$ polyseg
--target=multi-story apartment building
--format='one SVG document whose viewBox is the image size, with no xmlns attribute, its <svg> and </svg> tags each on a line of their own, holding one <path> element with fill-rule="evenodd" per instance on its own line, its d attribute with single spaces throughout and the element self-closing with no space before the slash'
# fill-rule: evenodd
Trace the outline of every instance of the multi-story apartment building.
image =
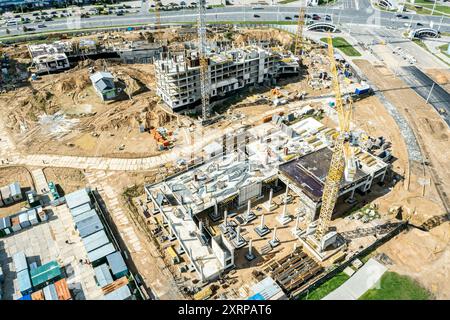
<svg viewBox="0 0 450 320">
<path fill-rule="evenodd" d="M 285 54 L 256 46 L 250 46 L 244 48 L 234 49 L 220 53 L 209 53 L 210 94 L 211 100 L 223 98 L 229 93 L 253 84 L 260 84 L 270 80 L 281 74 L 298 73 L 300 64 L 289 54 Z M 157 83 L 157 94 L 175 111 L 181 111 L 189 108 L 199 102 L 201 98 L 200 85 L 200 71 L 199 60 L 196 52 L 192 52 L 187 57 L 177 56 L 159 60 L 155 64 Z"/>
</svg>

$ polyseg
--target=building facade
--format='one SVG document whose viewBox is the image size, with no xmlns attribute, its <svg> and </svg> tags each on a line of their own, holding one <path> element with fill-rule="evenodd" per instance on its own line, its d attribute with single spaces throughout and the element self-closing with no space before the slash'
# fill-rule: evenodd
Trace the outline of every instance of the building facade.
<svg viewBox="0 0 450 320">
<path fill-rule="evenodd" d="M 241 49 L 235 49 L 220 53 L 212 53 L 208 55 L 209 62 L 210 86 L 211 90 L 210 95 L 211 99 L 219 99 L 236 90 L 252 85 L 261 84 L 272 79 L 281 74 L 298 73 L 299 69 L 298 62 L 289 54 L 285 54 L 255 46 L 251 46 Z M 199 60 L 195 52 L 187 56 L 177 56 L 159 60 L 155 64 L 157 83 L 157 93 L 169 107 L 176 111 L 181 111 L 187 109 L 201 100 L 200 84 L 200 69 Z"/>
</svg>

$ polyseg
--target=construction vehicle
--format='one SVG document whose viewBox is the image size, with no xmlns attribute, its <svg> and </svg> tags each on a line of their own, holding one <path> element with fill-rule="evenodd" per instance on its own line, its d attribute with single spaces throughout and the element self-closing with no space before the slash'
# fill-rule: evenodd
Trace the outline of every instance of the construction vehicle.
<svg viewBox="0 0 450 320">
<path fill-rule="evenodd" d="M 161 151 L 167 149 L 168 149 L 173 146 L 173 134 L 172 132 L 167 130 L 163 127 L 158 127 L 160 128 L 154 128 L 150 129 L 150 133 L 156 141 L 158 145 L 159 150 Z"/>
<path fill-rule="evenodd" d="M 322 205 L 320 210 L 317 228 L 314 233 L 314 237 L 320 244 L 320 250 L 323 251 L 336 238 L 330 237 L 329 226 L 338 197 L 340 189 L 341 182 L 345 172 L 346 179 L 352 179 L 356 171 L 356 164 L 349 145 L 350 135 L 350 121 L 352 113 L 352 108 L 351 99 L 349 104 L 345 105 L 343 103 L 336 64 L 334 57 L 334 53 L 331 35 L 328 33 L 328 53 L 330 61 L 336 103 L 334 104 L 338 115 L 339 129 L 339 133 L 334 143 L 334 147 L 330 165 L 323 190 L 322 201 Z"/>
</svg>

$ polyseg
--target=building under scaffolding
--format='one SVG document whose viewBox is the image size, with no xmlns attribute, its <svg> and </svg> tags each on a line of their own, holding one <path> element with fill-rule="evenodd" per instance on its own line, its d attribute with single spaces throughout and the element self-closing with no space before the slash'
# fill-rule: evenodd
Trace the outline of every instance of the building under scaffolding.
<svg viewBox="0 0 450 320">
<path fill-rule="evenodd" d="M 208 53 L 208 68 L 210 75 L 211 86 L 210 98 L 215 99 L 223 98 L 229 93 L 251 85 L 261 84 L 283 74 L 299 74 L 299 62 L 289 54 L 281 53 L 268 49 L 264 49 L 258 46 L 249 46 L 244 48 L 234 49 L 218 53 L 212 52 Z M 197 52 L 191 51 L 187 56 L 177 55 L 162 59 L 155 63 L 155 70 L 157 81 L 157 93 L 167 105 L 175 111 L 181 111 L 195 105 L 201 99 L 200 84 L 200 65 Z"/>
</svg>

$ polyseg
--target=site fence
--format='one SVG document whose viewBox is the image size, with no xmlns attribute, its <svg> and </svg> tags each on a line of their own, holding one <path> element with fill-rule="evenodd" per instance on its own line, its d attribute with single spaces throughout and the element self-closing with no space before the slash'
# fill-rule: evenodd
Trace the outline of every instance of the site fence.
<svg viewBox="0 0 450 320">
<path fill-rule="evenodd" d="M 383 237 L 377 240 L 369 246 L 358 252 L 353 255 L 344 262 L 324 275 L 313 282 L 308 286 L 301 289 L 302 290 L 293 291 L 290 295 L 291 298 L 298 298 L 306 293 L 307 294 L 311 291 L 315 289 L 341 272 L 347 267 L 356 259 L 365 256 L 380 246 L 399 234 L 408 227 L 408 222 L 401 222 L 398 226 Z"/>
</svg>

